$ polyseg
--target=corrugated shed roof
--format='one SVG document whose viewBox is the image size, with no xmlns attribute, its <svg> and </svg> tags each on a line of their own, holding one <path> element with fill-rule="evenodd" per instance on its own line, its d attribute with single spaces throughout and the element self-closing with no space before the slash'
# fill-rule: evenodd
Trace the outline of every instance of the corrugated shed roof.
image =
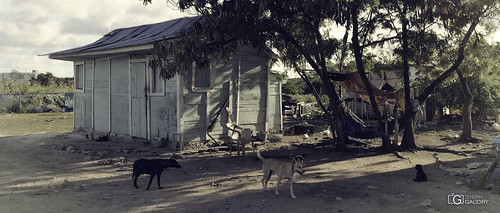
<svg viewBox="0 0 500 213">
<path fill-rule="evenodd" d="M 83 46 L 58 52 L 50 53 L 48 57 L 52 58 L 63 59 L 68 55 L 72 54 L 87 53 L 99 51 L 111 50 L 121 48 L 138 46 L 152 43 L 164 39 L 162 38 L 169 39 L 176 37 L 179 32 L 192 26 L 196 21 L 200 20 L 200 16 L 195 17 L 188 17 L 171 20 L 159 23 L 119 29 L 113 31 L 105 35 L 100 39 L 90 44 Z"/>
</svg>

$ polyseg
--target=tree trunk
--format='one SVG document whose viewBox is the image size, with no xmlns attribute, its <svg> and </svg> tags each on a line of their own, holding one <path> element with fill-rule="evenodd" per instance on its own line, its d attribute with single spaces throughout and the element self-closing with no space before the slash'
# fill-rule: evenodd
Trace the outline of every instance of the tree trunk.
<svg viewBox="0 0 500 213">
<path fill-rule="evenodd" d="M 407 27 L 408 25 L 408 21 L 406 18 L 407 7 L 408 6 L 404 5 L 403 14 L 401 15 L 402 33 L 402 43 L 403 51 L 402 55 L 403 63 L 403 71 L 405 106 L 404 120 L 405 122 L 405 128 L 402 140 L 400 147 L 402 149 L 412 149 L 416 148 L 414 136 L 414 129 L 412 119 L 413 121 L 413 110 L 410 98 L 410 92 L 409 65 L 409 56 L 410 50 L 409 52 L 408 35 L 408 31 Z"/>
<path fill-rule="evenodd" d="M 500 162 L 500 155 L 497 154 L 497 156 L 490 166 L 487 171 L 483 172 L 483 174 L 471 184 L 471 188 L 476 189 L 482 189 L 489 184 L 490 180 L 491 180 L 491 176 L 493 172 L 496 168 Z"/>
<path fill-rule="evenodd" d="M 348 139 L 348 135 L 344 132 L 343 122 L 345 113 L 344 112 L 344 106 L 335 90 L 335 89 L 328 76 L 324 79 L 322 78 L 323 85 L 324 85 L 330 101 L 330 108 L 332 109 L 333 117 L 333 122 L 335 131 L 337 138 L 336 150 L 340 151 L 345 151 L 346 147 L 346 143 Z"/>
<path fill-rule="evenodd" d="M 407 8 L 405 6 L 401 20 L 402 24 L 403 50 L 404 81 L 405 91 L 405 103 L 406 107 L 405 114 L 405 130 L 400 148 L 407 149 L 416 148 L 413 131 L 413 127 L 411 119 L 413 119 L 417 111 L 413 112 L 411 106 L 409 86 L 409 77 L 406 75 L 409 75 L 408 58 L 407 54 L 409 53 L 408 46 L 408 35 L 407 28 L 408 22 L 405 16 Z M 428 86 L 424 90 L 416 99 L 420 103 L 424 103 L 427 98 L 432 94 L 435 88 L 439 85 L 447 78 L 457 70 L 463 61 L 465 56 L 464 55 L 466 45 L 476 27 L 479 22 L 479 17 L 476 17 L 471 23 L 459 46 L 457 57 L 451 67 L 439 76 Z"/>
<path fill-rule="evenodd" d="M 357 69 L 363 81 L 369 96 L 372 108 L 376 117 L 378 122 L 379 131 L 384 125 L 380 111 L 378 107 L 372 90 L 371 85 L 368 79 L 365 71 L 362 57 L 363 57 L 362 49 L 359 43 L 358 15 L 358 9 L 359 1 L 355 0 L 351 11 L 353 27 L 353 34 L 352 39 L 353 51 L 355 56 L 356 64 Z M 385 132 L 381 134 L 383 145 L 382 143 L 383 148 L 387 151 L 392 151 L 392 146 L 388 136 Z"/>
<path fill-rule="evenodd" d="M 425 102 L 426 98 L 427 99 L 437 86 L 441 84 L 442 82 L 456 71 L 464 60 L 465 56 L 464 54 L 466 45 L 477 25 L 479 21 L 478 19 L 474 20 L 473 20 L 467 32 L 462 40 L 460 45 L 459 48 L 457 57 L 452 66 L 447 70 L 439 76 L 428 86 L 424 89 L 423 93 L 419 95 L 418 100 L 421 103 Z"/>
<path fill-rule="evenodd" d="M 464 94 L 464 103 L 462 111 L 462 133 L 460 137 L 457 141 L 463 141 L 461 142 L 470 141 L 472 138 L 472 120 L 471 116 L 473 103 L 473 98 L 468 84 L 461 71 L 457 69 L 457 73 L 460 79 L 460 81 Z"/>
<path fill-rule="evenodd" d="M 310 81 L 305 73 L 301 70 L 296 71 L 300 74 L 299 75 L 306 83 L 308 85 L 316 99 L 316 100 L 325 114 L 326 119 L 328 120 L 329 124 L 331 127 L 332 133 L 336 132 L 335 128 L 337 125 L 335 120 L 332 116 L 330 112 L 324 105 L 321 100 L 320 95 L 316 90 Z M 342 151 L 345 150 L 345 144 L 342 140 L 340 143 L 336 135 L 337 134 L 332 134 L 334 139 L 337 139 L 337 149 Z M 346 140 L 343 141 L 347 141 L 347 138 Z"/>
<path fill-rule="evenodd" d="M 19 108 L 19 113 L 21 113 L 22 102 L 21 99 L 22 91 L 20 87 L 19 90 L 18 96 Z"/>
<path fill-rule="evenodd" d="M 334 126 L 337 137 L 337 141 L 336 148 L 339 151 L 345 151 L 346 147 L 346 143 L 348 140 L 348 135 L 344 131 L 343 123 L 345 114 L 345 107 L 343 103 L 340 99 L 340 97 L 336 91 L 334 86 L 328 74 L 328 70 L 326 60 L 327 60 L 325 52 L 328 47 L 325 46 L 320 30 L 320 25 L 321 21 L 318 20 L 322 19 L 318 17 L 317 21 L 314 23 L 316 31 L 315 30 L 316 40 L 320 51 L 318 56 L 316 56 L 318 64 L 320 65 L 321 69 L 316 69 L 316 70 L 321 78 L 325 91 L 329 98 L 330 102 L 330 107 L 333 111 L 333 120 L 335 124 Z"/>
<path fill-rule="evenodd" d="M 337 142 L 336 149 L 340 151 L 344 151 L 346 147 L 345 147 L 348 137 L 344 130 L 343 124 L 344 116 L 344 106 L 341 101 L 328 75 L 326 64 L 326 60 L 324 54 L 320 61 L 321 67 L 318 64 L 304 48 L 288 32 L 283 29 L 279 27 L 275 29 L 284 37 L 286 41 L 291 42 L 294 47 L 302 54 L 308 63 L 315 71 L 320 77 L 326 93 L 330 101 L 330 106 L 332 110 L 332 116 L 329 116 L 329 122 L 333 127 L 335 131 L 337 138 Z M 321 46 L 321 39 L 318 39 L 319 46 Z M 319 34 L 319 27 L 318 32 Z"/>
</svg>

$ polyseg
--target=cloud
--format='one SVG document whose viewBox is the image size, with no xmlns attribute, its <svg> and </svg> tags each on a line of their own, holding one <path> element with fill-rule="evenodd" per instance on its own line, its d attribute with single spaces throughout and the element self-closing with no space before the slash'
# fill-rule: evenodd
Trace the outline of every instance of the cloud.
<svg viewBox="0 0 500 213">
<path fill-rule="evenodd" d="M 108 26 L 107 26 L 103 23 L 96 23 L 94 19 L 86 18 L 69 17 L 61 21 L 61 33 L 79 35 L 96 35 L 103 34 L 103 32 L 106 32 L 110 30 Z"/>
<path fill-rule="evenodd" d="M 166 0 L 158 0 L 146 6 L 143 5 L 141 0 L 124 0 L 120 1 L 106 0 L 0 0 L 0 50 L 0 72 L 9 72 L 13 69 L 21 71 L 29 71 L 36 69 L 42 72 L 48 71 L 60 76 L 71 76 L 73 72 L 72 63 L 63 61 L 51 60 L 46 56 L 37 56 L 44 54 L 81 46 L 95 41 L 107 33 L 115 29 L 160 22 L 184 16 L 192 16 L 192 14 L 182 13 L 173 9 L 171 5 L 167 5 Z M 496 33 L 495 40 L 500 41 L 500 33 Z"/>
<path fill-rule="evenodd" d="M 35 68 L 42 72 L 48 71 L 61 76 L 72 76 L 72 63 L 51 60 L 46 56 L 40 57 L 39 55 L 85 45 L 98 39 L 105 34 L 115 29 L 165 21 L 171 19 L 189 15 L 173 10 L 166 5 L 164 0 L 155 1 L 145 7 L 140 0 L 135 1 L 89 0 L 82 1 L 74 0 L 0 0 L 0 56 L 0 72 L 9 72 L 13 69 L 21 71 L 30 71 Z"/>
</svg>

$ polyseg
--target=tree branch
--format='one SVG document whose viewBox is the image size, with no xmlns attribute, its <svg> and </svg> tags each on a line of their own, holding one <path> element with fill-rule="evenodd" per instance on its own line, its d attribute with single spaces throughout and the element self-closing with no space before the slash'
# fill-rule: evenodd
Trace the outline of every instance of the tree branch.
<svg viewBox="0 0 500 213">
<path fill-rule="evenodd" d="M 321 77 L 324 78 L 327 74 L 326 69 L 327 71 L 326 64 L 326 58 L 324 48 L 325 48 L 324 45 L 323 39 L 319 30 L 320 29 L 319 24 L 320 23 L 319 18 L 315 23 L 315 30 L 314 32 L 316 36 L 316 40 L 318 45 L 318 48 L 321 48 L 319 52 L 319 61 L 321 68 L 326 72 L 321 72 Z"/>
<path fill-rule="evenodd" d="M 370 29 L 370 27 L 369 27 L 373 22 L 374 21 L 373 18 L 373 14 L 374 13 L 370 12 L 369 17 L 369 22 L 368 20 L 364 26 L 362 26 L 362 28 L 364 32 L 363 32 L 359 34 L 363 34 L 362 37 L 363 39 L 362 44 L 366 44 L 365 43 L 368 38 L 368 36 Z"/>
<path fill-rule="evenodd" d="M 320 96 L 316 89 L 311 82 L 307 76 L 304 72 L 303 70 L 299 69 L 297 64 L 295 62 L 294 65 L 295 66 L 297 71 L 299 75 L 310 88 L 318 103 L 322 109 L 325 113 L 326 114 L 328 114 L 328 110 L 327 109 L 322 102 L 320 98 Z"/>
<path fill-rule="evenodd" d="M 423 103 L 429 96 L 439 84 L 440 84 L 455 71 L 456 71 L 461 64 L 465 57 L 464 54 L 466 45 L 472 34 L 479 22 L 479 18 L 476 18 L 471 24 L 467 32 L 461 42 L 459 47 L 458 54 L 458 55 L 452 66 L 447 70 L 435 79 L 431 84 L 425 88 L 422 94 L 418 96 L 417 100 L 421 103 Z"/>
<path fill-rule="evenodd" d="M 346 26 L 346 30 L 344 35 L 343 40 L 341 54 L 339 64 L 339 72 L 342 73 L 343 71 L 343 64 L 345 59 L 347 55 L 347 41 L 349 33 L 349 28 L 350 27 Z"/>
<path fill-rule="evenodd" d="M 281 27 L 277 27 L 276 29 L 278 33 L 282 35 L 284 37 L 285 41 L 291 42 L 292 44 L 304 57 L 315 71 L 316 71 L 319 75 L 320 71 L 318 64 L 314 60 L 308 53 L 304 48 L 303 46 L 299 44 L 297 40 L 295 39 L 287 32 Z"/>
<path fill-rule="evenodd" d="M 365 48 L 370 46 L 379 44 L 393 39 L 399 39 L 399 36 L 395 36 L 391 37 L 385 38 L 384 39 L 376 41 L 360 46 L 361 48 Z"/>
</svg>

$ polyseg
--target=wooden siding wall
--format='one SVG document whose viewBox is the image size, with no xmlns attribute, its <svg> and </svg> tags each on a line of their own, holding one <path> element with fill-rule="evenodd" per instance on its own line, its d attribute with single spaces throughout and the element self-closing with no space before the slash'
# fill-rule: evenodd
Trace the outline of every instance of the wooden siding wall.
<svg viewBox="0 0 500 213">
<path fill-rule="evenodd" d="M 234 84 L 235 76 L 232 72 L 233 68 L 233 63 L 229 62 L 225 64 L 219 64 L 216 66 L 215 81 L 214 89 L 209 93 L 208 92 L 209 98 L 208 108 L 209 118 L 209 122 L 214 119 L 216 115 L 219 110 L 230 97 L 229 95 L 231 86 L 229 85 Z M 228 123 L 228 114 L 224 109 L 219 116 L 217 121 L 214 127 L 210 133 L 211 136 L 215 138 L 219 138 L 228 134 L 226 123 Z"/>
<path fill-rule="evenodd" d="M 206 134 L 210 120 L 214 118 L 217 112 L 229 97 L 230 87 L 231 81 L 234 81 L 236 78 L 233 72 L 233 66 L 232 61 L 225 64 L 220 64 L 216 65 L 215 75 L 213 75 L 215 78 L 213 89 L 208 92 L 193 92 L 191 88 L 192 79 L 191 72 L 184 77 L 184 111 L 183 115 L 184 119 L 184 141 L 190 142 L 193 141 L 200 141 L 209 139 Z M 227 135 L 226 123 L 228 122 L 228 117 L 227 113 L 221 113 L 216 124 L 210 134 L 213 138 L 219 138 L 224 135 Z"/>
<path fill-rule="evenodd" d="M 207 92 L 193 92 L 191 72 L 182 77 L 178 76 L 164 82 L 165 86 L 163 93 L 150 94 L 146 100 L 149 101 L 147 112 L 145 117 L 149 116 L 148 123 L 148 137 L 156 137 L 159 129 L 160 137 L 168 137 L 172 140 L 174 134 L 182 130 L 184 142 L 201 141 L 209 139 L 205 133 L 210 120 L 214 118 L 225 101 L 229 100 L 228 106 L 231 112 L 231 119 L 224 109 L 220 115 L 216 124 L 210 133 L 215 139 L 228 134 L 226 123 L 231 121 L 256 131 L 263 131 L 282 128 L 280 85 L 274 78 L 268 79 L 269 73 L 266 56 L 253 47 L 241 47 L 228 63 L 216 65 L 213 88 Z M 85 127 L 101 131 L 129 135 L 134 127 L 130 122 L 132 118 L 131 104 L 134 94 L 131 88 L 131 60 L 129 55 L 85 61 L 85 91 L 75 93 L 75 127 Z M 146 72 L 150 82 L 152 77 L 150 71 Z M 178 100 L 181 100 L 182 107 L 178 110 Z M 183 86 L 179 95 L 179 82 Z M 184 95 L 181 99 L 177 98 L 180 94 Z"/>
<path fill-rule="evenodd" d="M 94 80 L 95 61 L 93 60 L 89 60 L 88 63 L 86 61 L 85 82 L 86 86 L 84 92 L 85 90 L 85 108 L 86 112 L 84 114 L 85 118 L 85 122 L 89 128 L 94 128 L 94 122 L 93 113 L 94 109 L 93 105 L 94 99 L 93 101 L 93 96 L 94 88 L 93 90 L 94 83 L 93 78 Z"/>
<path fill-rule="evenodd" d="M 282 130 L 283 126 L 282 125 L 282 114 L 281 107 L 282 109 L 281 88 L 281 84 L 280 82 L 276 80 L 276 76 L 274 75 L 269 76 L 271 77 L 270 82 L 271 82 L 269 92 L 269 103 L 268 107 L 269 111 L 268 117 L 269 115 L 269 130 Z"/>
<path fill-rule="evenodd" d="M 146 92 L 147 84 L 146 80 L 147 76 L 147 64 L 145 60 L 141 62 L 130 62 L 130 108 L 131 112 L 129 116 L 130 116 L 130 130 L 131 136 L 143 138 L 148 138 L 148 116 Z"/>
<path fill-rule="evenodd" d="M 239 103 L 239 107 L 237 115 L 238 123 L 243 126 L 251 129 L 255 131 L 265 131 L 266 113 L 267 89 L 267 59 L 263 56 L 256 55 L 256 49 L 248 47 L 241 47 L 234 59 L 240 58 L 241 62 L 240 61 Z"/>
<path fill-rule="evenodd" d="M 169 140 L 173 140 L 173 134 L 178 133 L 177 126 L 177 82 L 179 77 L 177 76 L 173 78 L 165 81 L 161 80 L 165 85 L 164 89 L 165 89 L 164 93 L 159 95 L 154 94 L 151 96 L 151 136 L 156 137 L 159 129 L 160 137 L 165 139 L 168 135 Z"/>
<path fill-rule="evenodd" d="M 74 122 L 75 128 L 81 127 L 120 134 L 126 135 L 130 135 L 131 131 L 131 114 L 130 110 L 132 96 L 136 95 L 133 91 L 143 94 L 144 89 L 141 88 L 131 89 L 130 75 L 131 60 L 129 55 L 128 55 L 84 61 L 85 83 L 84 90 L 75 92 L 75 107 Z M 178 76 L 165 82 L 164 93 L 149 94 L 149 108 L 151 119 L 148 119 L 149 124 L 144 122 L 144 130 L 146 125 L 150 125 L 149 133 L 141 133 L 141 137 L 147 138 L 147 136 L 156 137 L 159 129 L 160 137 L 167 137 L 167 134 L 171 140 L 174 134 L 180 132 L 177 128 L 177 88 Z M 134 56 L 134 60 L 139 57 L 146 63 L 146 56 Z M 140 118 L 146 120 L 146 113 Z M 150 74 L 149 71 L 142 76 Z M 142 105 L 146 106 L 145 101 Z"/>
<path fill-rule="evenodd" d="M 130 123 L 129 114 L 129 71 L 129 56 L 123 56 L 116 58 L 112 58 L 110 62 L 111 66 L 111 121 L 111 132 L 122 134 L 129 134 L 129 127 Z"/>
<path fill-rule="evenodd" d="M 81 127 L 86 128 L 93 128 L 92 119 L 92 85 L 93 83 L 92 78 L 94 67 L 94 60 L 88 60 L 84 62 L 84 89 L 81 93 L 80 91 L 75 92 L 74 113 L 74 122 L 75 128 Z"/>
<path fill-rule="evenodd" d="M 207 113 L 207 93 L 203 92 L 193 92 L 191 89 L 192 78 L 191 73 L 184 75 L 184 87 L 183 91 L 184 97 L 184 107 L 183 112 L 184 124 L 184 141 L 190 142 L 191 141 L 195 141 L 206 140 Z"/>
<path fill-rule="evenodd" d="M 97 130 L 107 132 L 109 131 L 109 123 L 110 119 L 109 112 L 110 106 L 109 95 L 109 84 L 110 66 L 109 61 L 106 57 L 106 59 L 100 59 L 95 61 L 95 73 L 94 84 L 94 117 L 94 129 Z"/>
<path fill-rule="evenodd" d="M 228 135 L 226 124 L 229 120 L 256 131 L 265 131 L 266 125 L 267 79 L 268 74 L 267 57 L 257 55 L 257 49 L 250 47 L 240 47 L 231 60 L 224 64 L 219 64 L 216 66 L 214 86 L 209 92 L 193 92 L 191 88 L 192 79 L 191 72 L 184 77 L 184 141 L 188 142 L 197 141 L 210 140 L 205 133 L 211 119 L 215 117 L 217 112 L 228 98 L 232 116 L 230 120 L 225 109 L 219 117 L 217 122 L 210 134 L 213 138 L 220 138 L 221 136 Z"/>
</svg>

